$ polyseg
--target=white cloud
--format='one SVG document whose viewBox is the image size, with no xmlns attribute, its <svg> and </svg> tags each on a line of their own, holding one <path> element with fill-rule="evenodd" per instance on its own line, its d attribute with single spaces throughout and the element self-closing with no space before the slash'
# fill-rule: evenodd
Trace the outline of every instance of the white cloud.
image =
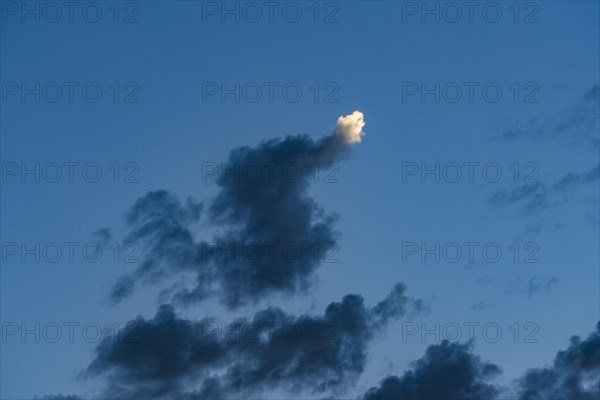
<svg viewBox="0 0 600 400">
<path fill-rule="evenodd" d="M 359 111 L 354 111 L 352 114 L 344 116 L 340 116 L 337 121 L 336 127 L 334 133 L 341 136 L 345 142 L 350 144 L 362 141 L 362 137 L 366 134 L 361 130 L 365 125 L 364 114 Z"/>
</svg>

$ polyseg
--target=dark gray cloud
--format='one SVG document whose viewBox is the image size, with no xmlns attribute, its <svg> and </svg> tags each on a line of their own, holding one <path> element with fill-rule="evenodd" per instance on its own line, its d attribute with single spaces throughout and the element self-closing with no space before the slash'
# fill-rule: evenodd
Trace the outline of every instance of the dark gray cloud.
<svg viewBox="0 0 600 400">
<path fill-rule="evenodd" d="M 489 201 L 492 206 L 499 207 L 505 207 L 518 205 L 520 212 L 524 215 L 530 215 L 537 214 L 546 209 L 562 204 L 567 201 L 570 195 L 582 185 L 597 182 L 600 178 L 600 164 L 587 171 L 581 173 L 573 172 L 566 174 L 551 185 L 547 185 L 541 182 L 523 184 L 511 189 L 498 190 L 491 195 Z"/>
<path fill-rule="evenodd" d="M 232 150 L 216 181 L 219 191 L 206 208 L 207 222 L 217 231 L 210 240 L 197 240 L 195 232 L 202 205 L 190 199 L 184 204 L 171 194 L 163 190 L 149 193 L 136 202 L 126 216 L 131 231 L 126 240 L 140 244 L 145 253 L 141 265 L 134 273 L 122 278 L 113 288 L 111 298 L 117 301 L 130 294 L 138 281 L 153 282 L 166 278 L 180 277 L 183 272 L 191 273 L 195 279 L 177 283 L 162 293 L 181 303 L 188 304 L 216 294 L 228 306 L 232 308 L 259 300 L 272 293 L 293 293 L 306 290 L 310 286 L 317 268 L 337 247 L 337 235 L 333 227 L 337 216 L 325 212 L 307 193 L 317 170 L 329 168 L 332 164 L 348 155 L 352 141 L 358 142 L 361 125 L 346 126 L 339 122 L 333 134 L 316 141 L 305 135 L 289 136 L 265 141 L 254 147 L 243 146 Z"/>
<path fill-rule="evenodd" d="M 39 397 L 37 397 L 33 400 L 82 400 L 82 398 L 74 395 L 45 395 L 47 396 Z"/>
<path fill-rule="evenodd" d="M 268 391 L 276 388 L 293 391 L 323 392 L 348 385 L 362 372 L 366 362 L 368 344 L 390 320 L 402 316 L 408 311 L 420 311 L 422 304 L 405 296 L 406 286 L 398 283 L 386 298 L 373 307 L 366 307 L 360 295 L 346 295 L 341 302 L 330 303 L 322 316 L 309 315 L 293 316 L 274 306 L 257 312 L 252 319 L 240 318 L 225 325 L 213 319 L 192 321 L 177 316 L 172 306 L 163 305 L 150 321 L 140 317 L 130 322 L 118 339 L 107 338 L 97 347 L 94 359 L 87 369 L 88 376 L 105 376 L 111 384 L 106 395 L 121 398 L 200 398 L 209 394 L 212 398 Z"/>
<path fill-rule="evenodd" d="M 592 87 L 573 105 L 550 117 L 531 120 L 525 123 L 515 123 L 504 131 L 499 138 L 510 140 L 524 137 L 535 139 L 558 138 L 570 143 L 578 143 L 591 144 L 598 147 L 599 140 L 598 133 L 600 128 L 599 119 L 600 93 L 598 83 Z"/>
<path fill-rule="evenodd" d="M 550 399 L 565 400 L 591 400 L 600 398 L 600 322 L 597 323 L 596 329 L 587 339 L 583 340 L 576 336 L 572 337 L 568 348 L 557 353 L 552 365 L 545 368 L 529 370 L 519 382 L 519 400 L 546 400 Z"/>
<path fill-rule="evenodd" d="M 401 377 L 395 376 L 390 376 L 381 381 L 379 386 L 369 389 L 362 400 L 440 400 L 444 399 L 461 400 L 493 400 L 501 391 L 490 381 L 500 374 L 500 368 L 494 364 L 481 361 L 480 357 L 472 354 L 470 344 L 451 343 L 446 340 L 437 345 L 432 345 L 428 347 L 423 357 L 415 362 L 412 368 L 404 373 Z"/>
<path fill-rule="evenodd" d="M 183 271 L 194 268 L 197 264 L 198 256 L 194 239 L 193 226 L 199 221 L 203 205 L 190 198 L 184 204 L 172 194 L 164 190 L 150 192 L 138 199 L 128 212 L 125 218 L 130 230 L 124 242 L 137 244 L 145 253 L 141 264 L 135 272 L 120 279 L 113 287 L 111 293 L 111 297 L 115 302 L 132 293 L 136 280 L 143 279 L 147 282 L 154 282 L 168 275 L 174 270 Z"/>
<path fill-rule="evenodd" d="M 350 385 L 364 369 L 367 345 L 389 319 L 399 317 L 411 309 L 419 310 L 422 306 L 404 295 L 405 287 L 399 283 L 387 298 L 371 308 L 366 307 L 359 295 L 346 295 L 341 302 L 331 303 L 322 316 L 291 316 L 276 307 L 257 312 L 252 319 L 241 318 L 232 322 L 227 328 L 217 329 L 218 323 L 212 319 L 192 321 L 178 317 L 171 306 L 162 306 L 151 321 L 141 318 L 131 321 L 125 332 L 116 339 L 106 339 L 96 348 L 96 356 L 86 372 L 90 376 L 106 376 L 111 384 L 99 399 L 145 399 L 174 398 L 186 400 L 217 399 L 263 396 L 275 389 L 285 389 L 297 394 L 305 390 L 315 393 L 324 393 L 332 388 Z M 573 335 L 568 348 L 558 352 L 550 366 L 528 370 L 512 387 L 499 386 L 493 382 L 502 372 L 497 365 L 484 361 L 472 351 L 472 343 L 453 343 L 446 340 L 439 344 L 429 346 L 422 357 L 400 376 L 388 376 L 362 396 L 360 400 L 484 400 L 507 399 L 532 400 L 597 400 L 600 396 L 600 321 L 595 330 L 585 340 Z M 77 396 L 50 395 L 40 400 L 82 400 Z"/>
<path fill-rule="evenodd" d="M 552 365 L 544 368 L 530 369 L 511 387 L 504 387 L 493 383 L 493 379 L 500 375 L 501 371 L 497 365 L 482 361 L 479 356 L 472 353 L 470 344 L 451 343 L 446 340 L 440 344 L 429 346 L 422 358 L 413 363 L 413 367 L 400 376 L 390 376 L 382 380 L 379 385 L 368 390 L 361 400 L 481 400 L 508 399 L 531 400 L 594 400 L 600 398 L 600 321 L 595 330 L 587 339 L 583 340 L 577 336 L 572 337 L 568 348 L 557 353 Z"/>
</svg>

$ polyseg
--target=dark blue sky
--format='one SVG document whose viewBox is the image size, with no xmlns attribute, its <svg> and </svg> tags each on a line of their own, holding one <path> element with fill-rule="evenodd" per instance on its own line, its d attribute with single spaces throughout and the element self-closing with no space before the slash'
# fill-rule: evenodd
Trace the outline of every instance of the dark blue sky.
<svg viewBox="0 0 600 400">
<path fill-rule="evenodd" d="M 338 117 L 359 110 L 364 114 L 366 136 L 313 183 L 308 192 L 326 211 L 340 215 L 334 229 L 340 234 L 332 261 L 321 264 L 312 290 L 299 295 L 276 295 L 231 311 L 214 299 L 177 311 L 195 320 L 210 316 L 226 321 L 274 304 L 291 313 L 322 313 L 327 305 L 349 293 L 361 294 L 369 306 L 381 301 L 397 281 L 406 283 L 408 296 L 424 300 L 430 311 L 394 321 L 370 343 L 364 373 L 342 396 L 354 399 L 389 374 L 399 375 L 431 345 L 455 336 L 455 325 L 461 326 L 461 344 L 469 339 L 469 326 L 473 326 L 474 351 L 504 369 L 498 382 L 508 384 L 530 368 L 548 365 L 572 335 L 588 336 L 599 319 L 599 131 L 600 10 L 598 1 L 483 2 L 471 11 L 461 3 L 367 1 L 283 3 L 269 11 L 238 3 L 179 1 L 83 2 L 69 14 L 68 2 L 2 2 L 0 33 L 2 191 L 1 196 L 2 267 L 1 272 L 2 351 L 1 398 L 24 399 L 51 393 L 70 393 L 91 397 L 103 384 L 77 378 L 94 355 L 96 323 L 103 328 L 103 338 L 138 315 L 153 318 L 161 285 L 142 286 L 129 300 L 112 306 L 107 296 L 114 282 L 137 267 L 126 258 L 143 259 L 142 249 L 114 247 L 128 232 L 122 217 L 136 200 L 151 190 L 166 189 L 182 198 L 209 200 L 219 189 L 203 175 L 208 167 L 227 161 L 230 149 L 281 136 L 305 133 L 316 140 L 331 134 Z M 98 228 L 111 228 L 108 246 L 96 262 L 81 250 L 94 252 Z M 201 221 L 197 237 L 208 238 L 211 227 Z M 61 327 L 62 337 L 50 344 L 55 324 Z M 76 242 L 71 261 L 65 243 Z M 74 323 L 74 340 L 69 340 L 69 323 Z M 57 245 L 63 252 L 52 262 Z"/>
</svg>

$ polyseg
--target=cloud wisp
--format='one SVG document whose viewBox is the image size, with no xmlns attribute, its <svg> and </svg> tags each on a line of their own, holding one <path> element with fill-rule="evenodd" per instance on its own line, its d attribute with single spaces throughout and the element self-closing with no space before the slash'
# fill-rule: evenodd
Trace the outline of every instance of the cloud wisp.
<svg viewBox="0 0 600 400">
<path fill-rule="evenodd" d="M 516 123 L 506 129 L 499 137 L 500 139 L 511 140 L 522 138 L 528 138 L 537 140 L 542 139 L 559 139 L 571 144 L 583 143 L 584 144 L 590 144 L 597 148 L 599 141 L 598 133 L 600 128 L 599 116 L 598 109 L 600 105 L 600 92 L 599 85 L 596 84 L 584 93 L 582 97 L 573 105 L 550 117 L 542 118 L 531 120 L 525 123 Z"/>
<path fill-rule="evenodd" d="M 522 215 L 535 215 L 551 207 L 558 206 L 568 200 L 569 196 L 582 186 L 594 183 L 600 180 L 600 164 L 599 164 L 582 173 L 573 172 L 565 174 L 551 185 L 547 185 L 541 182 L 520 185 L 512 189 L 505 189 L 496 191 L 490 196 L 489 201 L 491 205 L 500 208 L 518 205 L 519 211 Z"/>
</svg>

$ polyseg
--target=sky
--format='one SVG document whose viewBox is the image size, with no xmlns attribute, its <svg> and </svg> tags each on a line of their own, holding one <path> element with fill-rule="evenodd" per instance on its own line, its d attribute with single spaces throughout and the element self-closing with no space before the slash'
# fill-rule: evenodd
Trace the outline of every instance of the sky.
<svg viewBox="0 0 600 400">
<path fill-rule="evenodd" d="M 600 138 L 600 4 L 596 1 L 451 2 L 337 1 L 260 2 L 142 1 L 53 2 L 1 0 L 0 5 L 1 322 L 0 393 L 1 399 L 134 398 L 417 398 L 588 399 L 600 392 L 600 296 Z M 265 242 L 278 242 L 273 257 L 253 261 L 237 249 L 268 250 Z M 231 339 L 230 329 L 253 325 L 260 340 Z M 266 323 L 298 328 L 300 340 L 292 340 L 276 329 Z M 131 342 L 122 339 L 129 330 L 141 336 Z M 332 340 L 311 337 L 315 328 Z M 257 165 L 263 176 L 253 180 Z"/>
</svg>

